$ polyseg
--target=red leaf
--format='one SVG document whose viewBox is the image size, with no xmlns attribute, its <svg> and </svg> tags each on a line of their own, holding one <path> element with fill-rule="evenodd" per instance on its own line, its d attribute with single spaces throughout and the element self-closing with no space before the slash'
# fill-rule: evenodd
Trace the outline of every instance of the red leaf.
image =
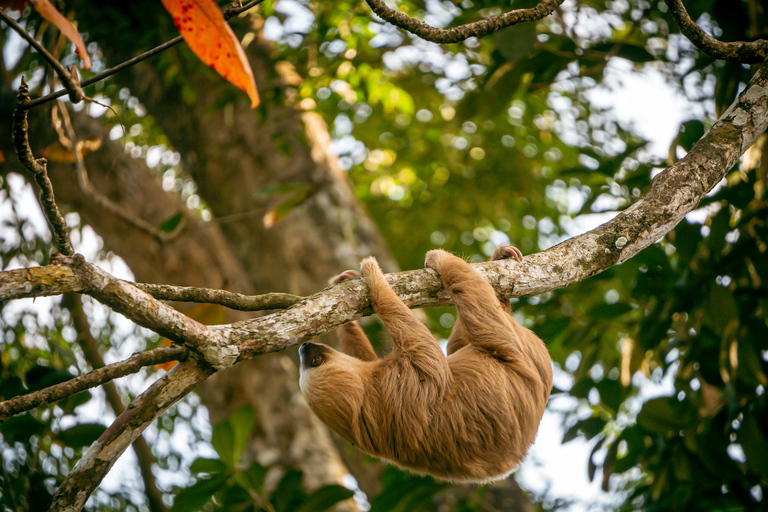
<svg viewBox="0 0 768 512">
<path fill-rule="evenodd" d="M 83 69 L 89 69 L 92 65 L 83 40 L 79 33 L 69 20 L 65 17 L 47 0 L 29 0 L 29 2 L 38 13 L 45 19 L 57 27 L 62 33 L 66 37 L 76 46 L 76 53 L 83 61 Z"/>
<path fill-rule="evenodd" d="M 243 49 L 235 35 L 225 20 L 214 0 L 162 0 L 164 6 L 173 18 L 174 23 L 192 51 L 204 62 L 209 65 L 224 78 L 245 91 L 251 99 L 251 108 L 255 108 L 260 103 L 252 71 Z"/>
</svg>

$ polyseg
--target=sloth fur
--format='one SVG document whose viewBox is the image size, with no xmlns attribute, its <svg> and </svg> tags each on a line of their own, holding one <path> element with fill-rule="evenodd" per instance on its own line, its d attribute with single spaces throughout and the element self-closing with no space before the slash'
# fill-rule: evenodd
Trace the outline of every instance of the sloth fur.
<svg viewBox="0 0 768 512">
<path fill-rule="evenodd" d="M 441 249 L 427 252 L 425 266 L 436 270 L 457 309 L 457 320 L 448 343 L 446 357 L 430 332 L 392 290 L 374 258 L 367 258 L 361 262 L 361 272 L 371 294 L 373 308 L 392 337 L 393 349 L 387 357 L 379 359 L 366 336 L 355 321 L 340 328 L 343 353 L 324 345 L 306 343 L 301 346 L 301 389 L 311 409 L 336 433 L 363 451 L 416 473 L 454 482 L 485 482 L 506 477 L 520 464 L 534 439 L 550 392 L 552 381 L 551 362 L 545 345 L 534 333 L 520 325 L 512 316 L 508 301 L 499 301 L 491 285 L 465 261 Z M 518 249 L 503 244 L 495 252 L 493 259 L 522 258 Z M 354 273 L 349 271 L 337 277 L 336 282 L 351 278 Z"/>
</svg>

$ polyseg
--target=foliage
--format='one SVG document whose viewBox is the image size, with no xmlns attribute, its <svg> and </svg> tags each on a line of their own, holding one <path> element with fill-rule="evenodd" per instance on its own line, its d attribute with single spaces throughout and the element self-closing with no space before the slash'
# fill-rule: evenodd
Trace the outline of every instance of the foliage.
<svg viewBox="0 0 768 512">
<path fill-rule="evenodd" d="M 309 494 L 301 487 L 302 471 L 288 470 L 270 491 L 264 488 L 269 469 L 254 461 L 246 465 L 243 460 L 254 424 L 254 414 L 250 406 L 245 406 L 233 412 L 229 419 L 221 421 L 214 426 L 211 441 L 220 458 L 198 458 L 192 462 L 190 469 L 197 482 L 180 490 L 175 498 L 172 512 L 194 512 L 203 508 L 210 502 L 215 510 L 231 510 L 261 512 L 320 512 L 326 510 L 338 502 L 352 497 L 353 491 L 338 485 L 326 485 Z"/>
<path fill-rule="evenodd" d="M 403 268 L 421 267 L 426 250 L 439 246 L 478 259 L 486 257 L 497 243 L 510 240 L 527 253 L 543 250 L 578 231 L 578 220 L 628 207 L 651 187 L 651 176 L 666 164 L 648 153 L 644 141 L 614 115 L 593 105 L 589 91 L 610 83 L 613 66 L 656 70 L 700 108 L 701 115 L 684 123 L 670 150 L 670 161 L 684 153 L 734 97 L 751 72 L 745 66 L 719 62 L 696 52 L 677 32 L 663 2 L 580 0 L 538 24 L 514 27 L 480 40 L 443 48 L 423 44 L 373 20 L 364 3 L 344 1 L 328 3 L 263 3 L 260 13 L 265 23 L 277 26 L 274 62 L 289 61 L 299 78 L 295 96 L 325 117 L 357 194 L 378 223 Z M 519 316 L 547 342 L 554 362 L 572 384 L 554 392 L 576 399 L 564 419 L 564 443 L 581 436 L 593 442 L 587 472 L 622 499 L 621 510 L 753 510 L 764 505 L 768 490 L 768 414 L 765 395 L 768 351 L 766 239 L 765 146 L 754 151 L 763 164 L 736 168 L 697 213 L 660 241 L 625 263 L 565 290 L 514 302 Z M 211 441 L 219 458 L 197 458 L 190 469 L 194 481 L 178 489 L 174 510 L 242 508 L 248 510 L 314 510 L 349 492 L 334 487 L 308 494 L 300 487 L 301 474 L 287 470 L 270 493 L 265 488 L 269 468 L 243 462 L 252 416 L 243 410 L 213 428 Z M 57 427 L 78 405 L 66 402 L 10 420 L 1 427 L 5 452 L 12 448 L 17 457 L 6 462 L 3 494 L 34 510 L 31 499 L 46 498 L 98 427 Z M 6 398 L 60 375 L 54 368 L 77 369 L 75 352 L 63 339 L 67 320 L 62 313 L 45 336 L 49 346 L 36 351 L 20 341 L 46 323 L 28 313 L 4 327 L 1 391 Z M 389 469 L 383 473 L 381 495 L 369 497 L 373 511 L 432 510 L 448 490 L 444 485 Z M 751 40 L 767 30 L 749 12 L 755 1 L 712 0 L 685 3 L 694 19 L 714 24 L 722 40 Z M 145 127 L 130 142 L 144 158 L 148 149 L 168 144 L 150 116 L 136 115 L 138 102 L 113 82 L 100 90 L 130 123 Z M 42 240 L 23 235 L 25 220 L 11 222 L 20 235 L 3 246 L 3 263 L 47 260 L 49 249 Z M 167 83 L 192 103 L 196 95 L 182 73 L 198 64 L 184 54 L 161 56 L 155 64 L 166 73 Z M 108 29 L 142 40 L 149 47 L 174 28 L 168 23 L 138 30 L 109 5 L 100 14 L 116 20 Z M 476 19 L 499 5 L 487 0 L 429 7 L 433 16 L 446 11 L 455 24 Z M 274 226 L 311 193 L 305 184 L 296 184 L 292 196 L 273 210 Z M 449 307 L 429 311 L 435 332 L 446 336 L 454 321 Z M 306 30 L 296 30 L 296 13 L 311 6 L 313 18 Z M 34 56 L 24 55 L 18 71 L 39 69 Z M 401 2 L 401 10 L 423 11 L 421 3 Z M 177 192 L 190 195 L 189 188 L 177 177 Z M 165 431 L 187 418 L 173 415 Z M 471 510 L 476 504 L 469 500 L 455 510 Z M 162 229 L 173 231 L 175 218 L 170 218 Z M 107 112 L 105 122 L 115 124 L 115 117 Z"/>
</svg>

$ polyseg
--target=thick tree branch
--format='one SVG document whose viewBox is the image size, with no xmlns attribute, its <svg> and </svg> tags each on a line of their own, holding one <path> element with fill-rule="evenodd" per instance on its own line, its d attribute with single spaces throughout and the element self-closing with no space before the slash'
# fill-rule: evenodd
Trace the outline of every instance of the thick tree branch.
<svg viewBox="0 0 768 512">
<path fill-rule="evenodd" d="M 195 386 L 212 374 L 214 370 L 194 359 L 188 359 L 163 376 L 133 401 L 130 405 L 100 437 L 89 449 L 66 478 L 54 495 L 49 511 L 62 512 L 77 512 L 81 510 L 89 497 L 119 457 L 143 431 L 150 424 L 168 408 L 193 390 Z"/>
<path fill-rule="evenodd" d="M 664 0 L 681 31 L 699 50 L 716 59 L 733 60 L 744 63 L 759 63 L 765 61 L 768 56 L 768 40 L 759 40 L 748 42 L 723 42 L 716 39 L 705 32 L 691 19 L 681 0 Z"/>
<path fill-rule="evenodd" d="M 420 20 L 410 17 L 387 6 L 384 0 L 366 0 L 373 12 L 385 21 L 424 39 L 439 44 L 445 44 L 461 42 L 471 37 L 481 37 L 504 28 L 522 23 L 540 20 L 552 13 L 565 0 L 543 0 L 534 7 L 527 9 L 518 9 L 482 20 L 446 29 L 433 27 Z"/>
<path fill-rule="evenodd" d="M 77 393 L 100 385 L 118 378 L 138 372 L 142 367 L 176 360 L 181 361 L 186 360 L 188 353 L 187 348 L 177 345 L 166 346 L 135 354 L 128 359 L 99 368 L 86 374 L 41 390 L 0 402 L 0 424 L 10 416 L 24 412 L 40 406 L 58 401 Z"/>
<path fill-rule="evenodd" d="M 29 89 L 22 76 L 19 88 L 17 103 L 13 118 L 13 142 L 18 157 L 23 166 L 33 175 L 41 190 L 40 198 L 42 207 L 48 221 L 51 226 L 53 236 L 56 246 L 61 253 L 68 256 L 75 255 L 69 240 L 69 232 L 65 221 L 56 204 L 53 189 L 47 173 L 47 163 L 45 159 L 35 159 L 30 148 L 28 137 L 29 126 L 27 116 L 27 111 L 20 107 L 29 99 Z"/>
</svg>

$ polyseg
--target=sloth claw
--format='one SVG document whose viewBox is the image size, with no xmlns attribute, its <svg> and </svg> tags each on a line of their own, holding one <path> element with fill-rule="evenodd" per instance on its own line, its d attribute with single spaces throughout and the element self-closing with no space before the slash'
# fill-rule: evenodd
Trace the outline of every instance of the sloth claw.
<svg viewBox="0 0 768 512">
<path fill-rule="evenodd" d="M 512 258 L 519 262 L 523 261 L 523 256 L 521 251 L 517 248 L 511 245 L 507 244 L 500 244 L 496 249 L 490 261 L 494 261 Z"/>
<path fill-rule="evenodd" d="M 329 285 L 333 285 L 359 277 L 359 272 L 352 270 L 347 270 L 343 272 L 332 278 L 328 280 Z"/>
<path fill-rule="evenodd" d="M 439 272 L 440 262 L 447 256 L 451 255 L 445 251 L 441 249 L 436 249 L 426 252 L 424 267 L 435 270 Z"/>
</svg>

